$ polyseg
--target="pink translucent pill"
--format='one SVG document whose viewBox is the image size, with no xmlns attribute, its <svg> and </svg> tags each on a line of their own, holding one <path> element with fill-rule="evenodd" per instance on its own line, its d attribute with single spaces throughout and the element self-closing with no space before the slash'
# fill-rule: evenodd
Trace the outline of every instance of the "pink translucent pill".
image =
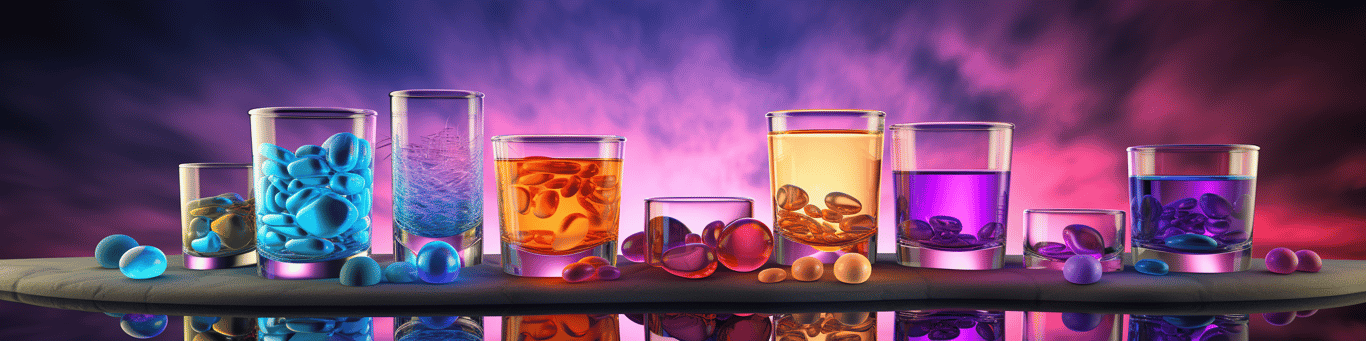
<svg viewBox="0 0 1366 341">
<path fill-rule="evenodd" d="M 750 218 L 742 218 L 732 222 L 722 231 L 717 243 L 717 252 L 720 263 L 732 270 L 740 272 L 750 272 L 762 267 L 768 260 L 773 250 L 773 235 L 768 227 L 761 221 Z"/>
<path fill-rule="evenodd" d="M 620 278 L 621 274 L 620 270 L 616 267 L 608 265 L 606 266 L 601 266 L 596 268 L 596 275 L 599 280 L 603 280 L 608 281 L 615 280 Z"/>
<path fill-rule="evenodd" d="M 713 221 L 705 226 L 702 235 L 703 243 L 709 246 L 716 247 L 721 233 L 727 225 L 721 221 Z"/>
<path fill-rule="evenodd" d="M 594 278 L 597 272 L 592 264 L 584 263 L 574 263 L 565 267 L 562 272 L 562 277 L 567 281 L 573 283 L 588 281 Z"/>
<path fill-rule="evenodd" d="M 646 249 L 646 237 L 645 232 L 637 232 L 624 239 L 621 244 L 621 255 L 632 262 L 643 262 Z"/>
<path fill-rule="evenodd" d="M 1321 270 L 1323 262 L 1322 258 L 1315 252 L 1310 250 L 1300 250 L 1295 252 L 1296 257 L 1298 261 L 1297 271 L 1308 272 L 1318 272 Z"/>
<path fill-rule="evenodd" d="M 708 277 L 717 269 L 717 256 L 711 247 L 700 243 L 692 243 L 683 245 L 664 251 L 662 258 L 662 267 L 668 272 L 677 276 L 693 279 Z"/>
<path fill-rule="evenodd" d="M 1283 274 L 1289 274 L 1294 272 L 1299 265 L 1298 258 L 1294 252 L 1286 248 L 1274 248 L 1266 254 L 1265 263 L 1268 270 L 1274 273 Z"/>
<path fill-rule="evenodd" d="M 697 234 L 687 234 L 685 237 L 685 243 L 701 243 L 705 244 L 702 236 Z"/>
</svg>

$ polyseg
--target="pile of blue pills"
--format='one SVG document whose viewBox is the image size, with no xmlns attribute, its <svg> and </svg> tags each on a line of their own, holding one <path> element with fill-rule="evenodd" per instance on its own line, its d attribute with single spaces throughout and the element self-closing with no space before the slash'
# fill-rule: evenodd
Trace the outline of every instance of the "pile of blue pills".
<svg viewBox="0 0 1366 341">
<path fill-rule="evenodd" d="M 266 159 L 258 164 L 257 195 L 258 249 L 273 260 L 318 261 L 351 255 L 370 245 L 370 213 L 372 205 L 373 171 L 372 163 L 373 159 L 370 142 L 344 131 L 331 136 L 320 145 L 303 145 L 293 152 L 267 142 L 260 145 L 259 152 Z"/>
<path fill-rule="evenodd" d="M 372 317 L 353 317 L 331 318 L 297 317 L 299 318 L 257 318 L 259 337 L 262 340 L 373 340 Z"/>
<path fill-rule="evenodd" d="M 152 246 L 141 246 L 131 237 L 119 234 L 106 236 L 96 247 L 95 259 L 103 268 L 117 268 L 126 277 L 134 279 L 146 279 L 159 276 L 164 273 L 167 268 L 167 260 L 165 254 L 157 248 Z"/>
</svg>

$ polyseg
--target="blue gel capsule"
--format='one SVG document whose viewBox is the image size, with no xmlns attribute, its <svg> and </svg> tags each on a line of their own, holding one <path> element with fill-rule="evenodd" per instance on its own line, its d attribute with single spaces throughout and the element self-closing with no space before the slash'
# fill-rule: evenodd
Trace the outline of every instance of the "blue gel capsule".
<svg viewBox="0 0 1366 341">
<path fill-rule="evenodd" d="M 220 317 L 198 316 L 192 316 L 190 325 L 191 329 L 197 332 L 202 333 L 210 331 L 212 328 L 213 324 L 218 322 L 221 318 Z"/>
<path fill-rule="evenodd" d="M 259 246 L 266 249 L 275 250 L 283 248 L 288 240 L 286 237 L 278 233 L 271 231 L 265 231 L 263 236 L 258 240 Z"/>
<path fill-rule="evenodd" d="M 386 280 L 392 283 L 411 283 L 420 280 L 417 267 L 411 263 L 407 262 L 395 262 L 386 267 L 384 272 Z"/>
<path fill-rule="evenodd" d="M 309 177 L 329 174 L 329 170 L 325 162 L 318 158 L 314 157 L 305 157 L 290 163 L 287 167 L 287 171 L 289 176 L 297 178 L 304 177 Z"/>
<path fill-rule="evenodd" d="M 296 254 L 312 256 L 323 255 L 328 254 L 334 251 L 335 245 L 331 242 L 323 239 L 312 237 L 303 237 L 305 238 L 291 239 L 285 243 L 285 250 L 292 252 Z"/>
<path fill-rule="evenodd" d="M 347 200 L 333 193 L 327 192 L 299 210 L 296 219 L 298 226 L 306 231 L 311 235 L 324 238 L 331 238 L 337 236 L 351 226 L 360 216 L 357 209 Z"/>
<path fill-rule="evenodd" d="M 95 249 L 95 258 L 100 267 L 114 269 L 119 267 L 120 259 L 128 250 L 138 246 L 138 243 L 132 238 L 126 235 L 119 234 L 115 234 L 103 238 L 97 245 Z"/>
<path fill-rule="evenodd" d="M 158 336 L 165 330 L 168 320 L 167 315 L 129 314 L 124 314 L 120 319 L 120 327 L 124 330 L 127 335 L 140 339 L 146 339 Z"/>
<path fill-rule="evenodd" d="M 360 138 L 348 132 L 341 132 L 333 135 L 324 141 L 323 146 L 326 150 L 325 157 L 326 160 L 332 168 L 340 172 L 344 172 L 356 167 L 360 157 L 361 150 Z"/>
<path fill-rule="evenodd" d="M 1151 275 L 1166 275 L 1169 271 L 1169 265 L 1163 261 L 1155 259 L 1145 259 L 1135 262 L 1134 266 L 1135 270 L 1141 273 Z"/>
<path fill-rule="evenodd" d="M 194 251 L 202 253 L 211 253 L 220 251 L 222 247 L 222 241 L 218 234 L 213 232 L 209 232 L 203 237 L 196 239 L 191 242 L 191 246 Z"/>
<path fill-rule="evenodd" d="M 294 217 L 286 214 L 267 214 L 261 217 L 261 222 L 268 225 L 294 225 L 295 223 Z"/>
<path fill-rule="evenodd" d="M 288 330 L 300 333 L 327 333 L 332 331 L 336 326 L 336 321 L 332 319 L 320 318 L 290 318 L 285 321 L 285 325 Z"/>
<path fill-rule="evenodd" d="M 261 143 L 259 154 L 282 164 L 286 164 L 295 160 L 296 158 L 293 152 L 273 144 L 269 143 Z"/>
<path fill-rule="evenodd" d="M 304 187 L 316 187 L 326 185 L 330 182 L 330 177 L 326 176 L 315 176 L 311 177 L 298 178 L 294 180 L 297 181 Z"/>
<path fill-rule="evenodd" d="M 119 269 L 126 277 L 134 279 L 146 279 L 159 276 L 164 273 L 167 267 L 167 260 L 165 254 L 157 248 L 152 246 L 138 246 L 128 250 L 122 255 L 119 262 Z"/>
<path fill-rule="evenodd" d="M 367 140 L 358 138 L 359 142 L 358 155 L 358 159 L 355 168 L 368 170 L 371 168 L 373 161 L 373 150 L 369 141 Z M 368 174 L 366 178 L 371 178 Z"/>
<path fill-rule="evenodd" d="M 460 271 L 461 261 L 455 249 L 448 243 L 441 241 L 432 241 L 423 246 L 420 250 L 415 264 L 418 270 L 419 276 L 424 282 L 436 284 L 450 283 L 455 280 Z"/>
<path fill-rule="evenodd" d="M 283 205 L 286 210 L 291 213 L 296 213 L 296 220 L 301 218 L 298 214 L 305 205 L 311 203 L 322 195 L 322 191 L 315 188 L 306 188 L 288 197 Z"/>
<path fill-rule="evenodd" d="M 378 263 L 373 259 L 369 257 L 360 256 L 348 259 L 344 264 L 340 271 L 339 279 L 342 284 L 348 286 L 368 286 L 378 284 L 382 278 L 382 271 Z"/>
<path fill-rule="evenodd" d="M 372 209 L 372 190 L 368 188 L 357 194 L 349 196 L 348 199 L 358 211 L 357 214 L 360 216 L 369 216 Z"/>
<path fill-rule="evenodd" d="M 275 200 L 270 201 L 268 208 L 270 209 L 266 212 L 282 212 L 286 211 L 289 195 L 282 193 L 276 193 L 274 197 Z"/>
<path fill-rule="evenodd" d="M 364 190 L 367 183 L 366 179 L 360 175 L 349 173 L 339 173 L 332 176 L 329 184 L 331 189 L 335 192 L 342 195 L 350 195 L 359 193 Z"/>
<path fill-rule="evenodd" d="M 321 157 L 326 153 L 323 147 L 316 145 L 303 145 L 298 148 L 294 153 L 297 158 L 303 158 L 309 156 L 316 156 Z"/>
<path fill-rule="evenodd" d="M 1200 234 L 1186 233 L 1172 236 L 1165 238 L 1164 242 L 1167 247 L 1180 250 L 1193 251 L 1206 251 L 1215 249 L 1219 246 L 1218 241 L 1210 237 Z"/>
<path fill-rule="evenodd" d="M 270 231 L 281 235 L 288 239 L 302 238 L 308 235 L 307 231 L 293 225 L 280 225 L 282 226 L 267 225 L 267 229 Z"/>
<path fill-rule="evenodd" d="M 260 165 L 262 174 L 269 176 L 272 176 L 278 179 L 286 179 L 291 177 L 287 168 L 286 164 L 277 162 L 270 160 L 264 160 Z"/>
</svg>

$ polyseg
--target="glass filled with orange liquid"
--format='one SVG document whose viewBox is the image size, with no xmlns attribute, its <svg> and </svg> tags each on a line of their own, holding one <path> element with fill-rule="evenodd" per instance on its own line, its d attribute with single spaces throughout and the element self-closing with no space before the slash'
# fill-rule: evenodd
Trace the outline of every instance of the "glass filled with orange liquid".
<svg viewBox="0 0 1366 341">
<path fill-rule="evenodd" d="M 498 187 L 502 264 L 506 273 L 526 277 L 560 277 L 564 267 L 588 256 L 602 257 L 615 265 L 619 223 L 623 137 L 606 135 L 503 135 L 492 138 Z"/>
<path fill-rule="evenodd" d="M 883 150 L 883 128 L 885 112 L 866 110 L 787 110 L 767 113 L 769 128 L 768 139 L 771 182 L 773 194 L 775 243 L 773 257 L 778 264 L 789 265 L 799 258 L 810 256 L 831 264 L 841 255 L 855 252 L 874 260 L 878 220 L 879 184 Z"/>
</svg>

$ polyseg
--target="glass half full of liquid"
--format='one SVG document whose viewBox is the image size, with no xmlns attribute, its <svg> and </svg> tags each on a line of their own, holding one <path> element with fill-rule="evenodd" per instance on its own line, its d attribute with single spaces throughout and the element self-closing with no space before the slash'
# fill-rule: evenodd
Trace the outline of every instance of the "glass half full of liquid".
<svg viewBox="0 0 1366 341">
<path fill-rule="evenodd" d="M 1250 145 L 1156 145 L 1129 147 L 1130 198 L 1133 220 L 1132 236 L 1134 260 L 1157 259 L 1165 261 L 1173 272 L 1215 273 L 1241 271 L 1250 269 L 1257 163 L 1259 147 Z"/>
</svg>

